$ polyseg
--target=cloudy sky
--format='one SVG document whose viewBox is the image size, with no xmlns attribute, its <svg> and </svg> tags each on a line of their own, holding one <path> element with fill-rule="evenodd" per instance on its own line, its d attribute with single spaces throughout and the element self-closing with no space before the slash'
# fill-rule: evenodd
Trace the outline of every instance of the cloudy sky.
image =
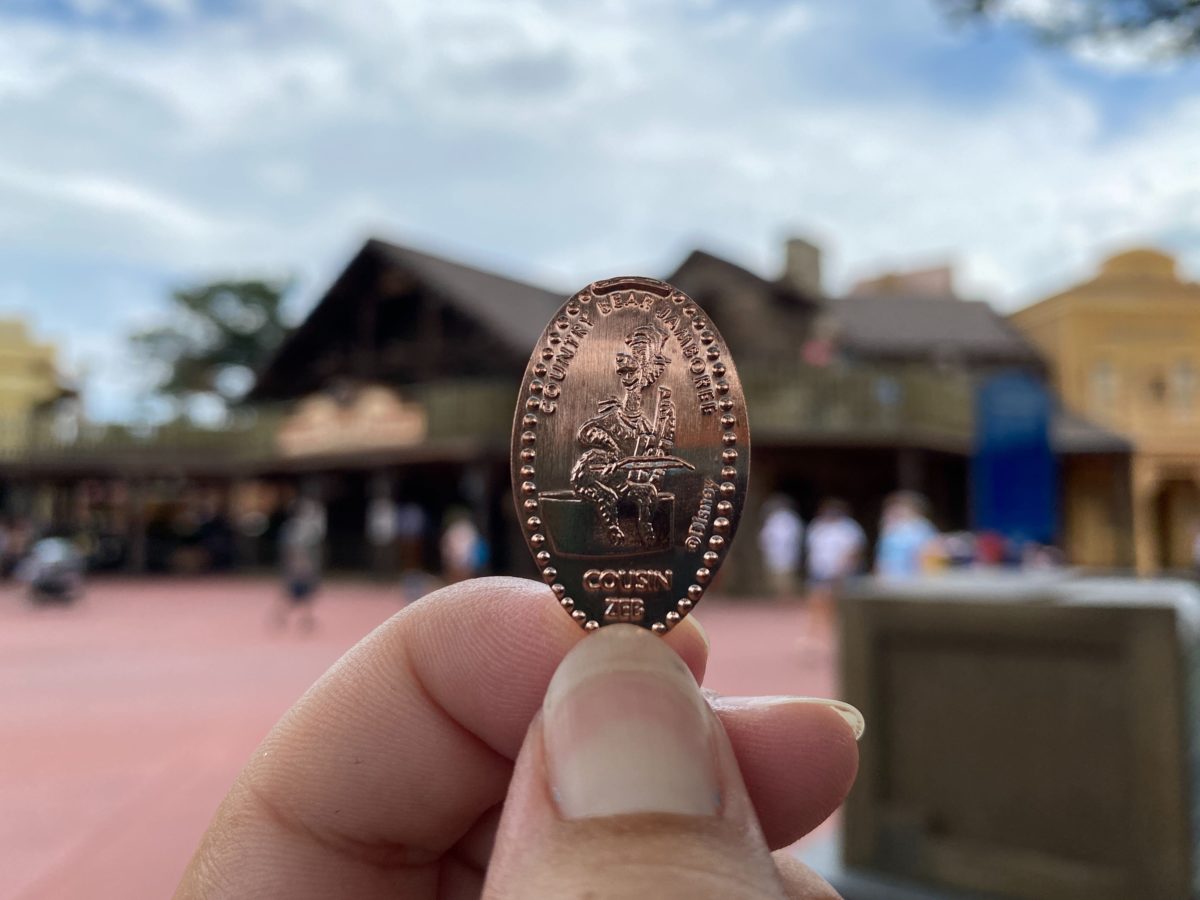
<svg viewBox="0 0 1200 900">
<path fill-rule="evenodd" d="M 1147 64 L 1128 47 L 1041 48 L 1014 27 L 956 29 L 929 0 L 660 0 L 0 0 L 0 314 L 26 315 L 39 336 L 58 342 L 70 368 L 88 373 L 88 407 L 100 417 L 127 415 L 139 376 L 124 350 L 124 334 L 161 316 L 169 288 L 222 275 L 289 275 L 296 279 L 292 310 L 300 316 L 364 238 L 374 234 L 569 289 L 618 271 L 664 273 L 697 244 L 772 275 L 788 234 L 810 235 L 826 248 L 829 289 L 888 268 L 953 261 L 963 290 L 1009 309 L 1087 274 L 1106 250 L 1150 242 L 1178 252 L 1189 275 L 1200 272 L 1200 69 L 1194 64 Z"/>
</svg>

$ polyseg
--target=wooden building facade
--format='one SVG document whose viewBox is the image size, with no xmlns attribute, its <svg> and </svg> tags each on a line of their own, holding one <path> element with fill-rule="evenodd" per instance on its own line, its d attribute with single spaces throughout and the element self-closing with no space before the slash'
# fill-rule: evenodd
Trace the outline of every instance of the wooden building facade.
<svg viewBox="0 0 1200 900">
<path fill-rule="evenodd" d="M 1192 569 L 1200 519 L 1200 285 L 1180 279 L 1172 256 L 1148 248 L 1119 253 L 1104 261 L 1095 277 L 1016 312 L 1011 319 L 1047 358 L 1053 386 L 1069 413 L 1095 421 L 1126 439 L 1126 452 L 1077 465 L 1063 501 L 1070 546 L 1073 556 L 1102 568 L 1135 563 L 1139 573 Z"/>
<path fill-rule="evenodd" d="M 281 506 L 298 493 L 318 494 L 328 507 L 330 565 L 359 570 L 372 562 L 364 535 L 373 500 L 416 504 L 427 513 L 429 544 L 451 510 L 467 509 L 491 545 L 491 567 L 496 571 L 531 572 L 511 504 L 506 460 L 516 387 L 540 331 L 567 294 L 376 239 L 364 245 L 262 372 L 236 430 L 212 434 L 177 426 L 143 440 L 126 429 L 82 430 L 70 440 L 33 428 L 19 450 L 0 459 L 0 476 L 14 497 L 40 493 L 42 513 L 82 515 L 79 496 L 124 496 L 112 528 L 129 535 L 125 564 L 143 568 L 155 559 L 146 503 L 127 498 L 183 496 L 230 521 L 278 519 Z M 1025 339 L 985 305 L 947 297 L 916 297 L 900 289 L 866 298 L 829 298 L 821 292 L 819 251 L 803 241 L 791 241 L 780 277 L 767 279 L 712 254 L 696 250 L 668 278 L 696 299 L 720 326 L 743 378 L 755 441 L 749 513 L 729 568 L 730 586 L 758 586 L 757 508 L 768 495 L 781 491 L 793 497 L 806 520 L 827 495 L 845 498 L 870 535 L 874 532 L 884 496 L 902 487 L 927 494 L 937 524 L 946 530 L 967 527 L 973 387 L 980 375 L 1006 367 L 1042 373 L 1042 358 Z M 252 539 L 235 527 L 236 560 L 264 563 L 271 560 L 270 528 Z M 437 566 L 435 551 L 424 562 Z"/>
</svg>

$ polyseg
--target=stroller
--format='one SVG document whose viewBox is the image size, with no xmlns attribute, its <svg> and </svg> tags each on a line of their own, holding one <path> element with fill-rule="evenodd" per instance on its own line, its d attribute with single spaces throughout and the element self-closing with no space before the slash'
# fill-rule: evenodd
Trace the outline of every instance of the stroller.
<svg viewBox="0 0 1200 900">
<path fill-rule="evenodd" d="M 71 542 L 62 538 L 48 538 L 36 541 L 28 556 L 19 567 L 18 576 L 28 584 L 29 598 L 34 604 L 71 603 L 82 593 L 83 584 L 84 562 L 82 556 Z"/>
</svg>

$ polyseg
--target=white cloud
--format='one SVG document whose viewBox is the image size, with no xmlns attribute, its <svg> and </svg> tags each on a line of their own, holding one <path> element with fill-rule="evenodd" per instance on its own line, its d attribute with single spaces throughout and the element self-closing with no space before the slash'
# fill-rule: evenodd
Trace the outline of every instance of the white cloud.
<svg viewBox="0 0 1200 900">
<path fill-rule="evenodd" d="M 1080 0 L 1006 0 L 1001 4 L 1002 14 L 1015 18 L 1022 19 L 1043 28 L 1052 28 L 1064 26 L 1078 19 L 1080 15 L 1087 12 L 1086 4 Z"/>
<path fill-rule="evenodd" d="M 36 203 L 58 202 L 79 212 L 91 211 L 127 218 L 132 226 L 143 225 L 149 230 L 166 231 L 180 238 L 198 238 L 215 228 L 215 223 L 183 203 L 132 182 L 104 175 L 67 172 L 49 173 L 0 165 L 0 189 L 27 196 Z"/>
<path fill-rule="evenodd" d="M 146 34 L 0 19 L 0 42 L 16 50 L 0 56 L 0 263 L 8 280 L 20 279 L 24 257 L 87 263 L 80 272 L 121 271 L 104 298 L 113 310 L 146 309 L 174 283 L 223 274 L 297 272 L 310 300 L 368 233 L 379 232 L 538 276 L 565 287 L 621 269 L 664 272 L 698 240 L 766 271 L 776 265 L 785 232 L 815 233 L 828 240 L 834 286 L 884 265 L 951 258 L 963 265 L 963 284 L 1008 306 L 1087 272 L 1100 248 L 1200 232 L 1200 172 L 1194 148 L 1200 101 L 1188 100 L 1120 135 L 1105 135 L 1096 103 L 1031 53 L 1000 93 L 965 102 L 908 76 L 903 57 L 875 59 L 889 43 L 944 48 L 960 40 L 918 0 L 873 4 L 870 14 L 842 5 L 783 3 L 768 10 L 696 0 L 650 5 L 633 1 L 369 0 L 345 5 L 307 0 L 263 0 L 247 18 L 204 18 L 186 2 L 162 6 L 177 25 Z M 98 408 L 111 413 L 128 385 L 116 376 L 116 350 L 130 317 L 115 313 L 85 335 L 91 355 L 114 361 L 97 367 Z M 78 292 L 39 300 L 68 309 L 93 291 L 81 274 Z M 29 269 L 26 295 L 46 282 Z M 65 311 L 53 327 L 71 333 Z M 1200 265 L 1199 247 L 1184 262 Z"/>
<path fill-rule="evenodd" d="M 1077 59 L 1098 69 L 1119 73 L 1142 71 L 1152 69 L 1162 72 L 1172 71 L 1181 65 L 1178 53 L 1186 38 L 1186 32 L 1171 23 L 1159 22 L 1136 34 L 1081 38 L 1071 42 L 1070 49 Z"/>
<path fill-rule="evenodd" d="M 1067 49 L 1079 62 L 1097 69 L 1115 72 L 1143 71 L 1150 69 L 1169 71 L 1179 66 L 1177 51 L 1187 43 L 1188 30 L 1177 23 L 1163 20 L 1153 23 L 1139 31 L 1125 32 L 1115 29 L 1102 36 L 1082 36 L 1067 41 Z M 1095 22 L 1098 5 L 1080 0 L 1005 0 L 997 8 L 998 17 L 1019 21 L 1050 33 L 1076 33 Z M 1099 25 L 1111 24 L 1121 4 L 1112 4 L 1113 15 L 1105 15 L 1110 11 L 1100 8 Z"/>
</svg>

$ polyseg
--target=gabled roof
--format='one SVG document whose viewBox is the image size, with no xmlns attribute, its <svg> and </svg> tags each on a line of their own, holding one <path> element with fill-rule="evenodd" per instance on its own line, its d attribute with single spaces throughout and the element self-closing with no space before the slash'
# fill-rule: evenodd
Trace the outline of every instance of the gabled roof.
<svg viewBox="0 0 1200 900">
<path fill-rule="evenodd" d="M 840 345 L 857 354 L 884 358 L 928 359 L 943 356 L 959 357 L 965 361 L 1010 364 L 1041 364 L 1041 358 L 1034 346 L 987 303 L 948 297 L 928 297 L 897 294 L 848 296 L 832 301 L 829 310 L 837 324 Z"/>
<path fill-rule="evenodd" d="M 696 286 L 689 285 L 690 271 L 700 273 L 717 271 L 734 281 L 756 290 L 786 304 L 812 307 L 820 305 L 820 299 L 798 290 L 781 280 L 767 279 L 725 258 L 701 249 L 696 249 L 691 252 L 666 280 L 688 293 L 696 290 Z"/>
<path fill-rule="evenodd" d="M 294 397 L 319 387 L 323 376 L 315 371 L 317 360 L 342 338 L 352 343 L 358 339 L 359 315 L 367 302 L 375 298 L 388 282 L 412 283 L 423 293 L 456 310 L 466 318 L 478 322 L 497 343 L 498 357 L 526 360 L 546 323 L 568 295 L 379 239 L 369 239 L 346 266 L 299 327 L 291 334 L 260 374 L 249 399 Z"/>
<path fill-rule="evenodd" d="M 1158 304 L 1165 302 L 1195 309 L 1200 300 L 1200 284 L 1180 278 L 1174 256 L 1152 248 L 1137 248 L 1113 255 L 1102 261 L 1094 276 L 1024 307 L 1013 314 L 1018 321 L 1032 323 L 1043 316 L 1058 317 L 1075 311 L 1074 304 L 1078 302 L 1092 308 L 1103 308 L 1102 304 L 1110 301 L 1119 304 L 1125 314 L 1156 316 L 1162 312 Z M 1135 299 L 1137 304 L 1128 304 Z"/>
<path fill-rule="evenodd" d="M 489 271 L 377 239 L 371 239 L 366 248 L 399 267 L 434 290 L 445 300 L 469 315 L 480 319 L 523 356 L 529 353 L 550 318 L 565 301 L 570 294 L 551 290 Z"/>
</svg>

